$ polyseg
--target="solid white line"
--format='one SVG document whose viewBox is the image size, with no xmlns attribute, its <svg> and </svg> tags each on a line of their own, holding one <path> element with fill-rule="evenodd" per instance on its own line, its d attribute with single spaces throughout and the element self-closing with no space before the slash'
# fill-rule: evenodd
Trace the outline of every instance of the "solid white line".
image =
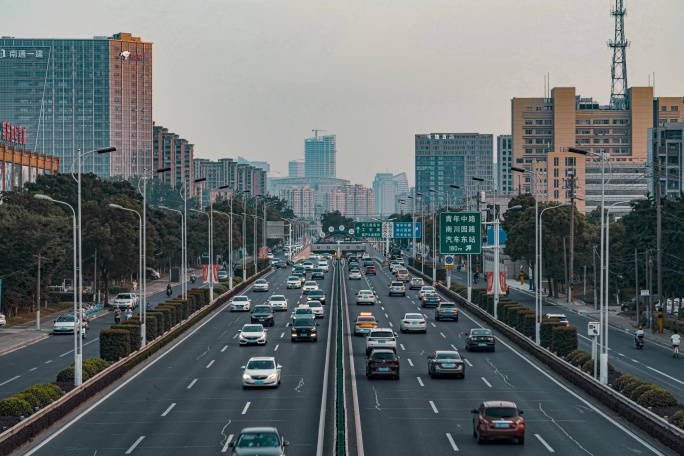
<svg viewBox="0 0 684 456">
<path fill-rule="evenodd" d="M 234 436 L 235 435 L 231 434 L 228 437 L 228 438 L 221 451 L 222 452 L 227 452 L 227 451 L 232 440 Z"/>
<path fill-rule="evenodd" d="M 193 385 L 197 382 L 198 379 L 193 379 L 191 383 L 187 386 L 187 389 L 191 389 Z"/>
<path fill-rule="evenodd" d="M 69 351 L 58 356 L 60 357 L 64 357 L 64 356 L 68 355 L 74 351 L 72 350 Z"/>
<path fill-rule="evenodd" d="M 417 377 L 417 380 L 421 387 L 424 387 L 424 385 L 421 378 L 419 377 Z"/>
<path fill-rule="evenodd" d="M 547 444 L 547 442 L 538 434 L 534 434 L 541 443 L 546 447 L 548 451 L 552 453 L 556 451 L 555 450 Z"/>
<path fill-rule="evenodd" d="M 251 403 L 252 402 L 247 402 L 241 414 L 244 415 L 245 415 Z"/>
<path fill-rule="evenodd" d="M 403 344 L 400 344 L 401 349 L 404 350 L 405 350 L 405 346 L 404 348 Z"/>
<path fill-rule="evenodd" d="M 449 441 L 454 451 L 458 452 L 459 450 L 457 446 L 450 433 L 446 433 L 447 438 Z"/>
<path fill-rule="evenodd" d="M 166 410 L 166 411 L 163 412 L 161 416 L 163 417 L 165 416 L 175 407 L 176 403 L 172 403 Z"/>
<path fill-rule="evenodd" d="M 51 363 L 53 360 L 49 360 L 44 363 L 46 364 Z"/>
<path fill-rule="evenodd" d="M 434 412 L 434 413 L 438 414 L 439 412 L 436 407 L 433 401 L 429 401 L 430 404 Z"/>
<path fill-rule="evenodd" d="M 0 386 L 2 386 L 20 377 L 20 375 L 18 375 L 2 383 L 0 383 Z"/>
<path fill-rule="evenodd" d="M 407 359 L 407 360 L 409 364 L 409 365 L 413 367 L 413 363 L 411 359 Z"/>
<path fill-rule="evenodd" d="M 145 437 L 146 436 L 140 436 L 136 441 L 125 453 L 126 454 L 131 454 L 133 451 Z"/>
<path fill-rule="evenodd" d="M 469 360 L 464 358 L 464 360 L 469 367 L 472 367 L 473 366 L 470 362 Z"/>
<path fill-rule="evenodd" d="M 277 351 L 279 347 L 279 345 L 276 345 L 274 349 L 274 351 Z"/>
<path fill-rule="evenodd" d="M 227 345 L 223 347 L 221 351 L 222 352 L 223 352 L 229 347 Z"/>
<path fill-rule="evenodd" d="M 215 361 L 216 360 L 211 360 L 207 366 L 206 367 L 206 368 L 210 368 L 213 364 Z"/>
<path fill-rule="evenodd" d="M 441 331 L 440 334 L 443 338 L 447 338 L 446 337 Z"/>
<path fill-rule="evenodd" d="M 491 388 L 493 386 L 483 377 L 481 377 L 481 378 L 486 385 Z"/>
<path fill-rule="evenodd" d="M 35 371 L 37 368 L 38 367 L 35 367 L 31 369 L 30 368 L 29 372 Z"/>
</svg>

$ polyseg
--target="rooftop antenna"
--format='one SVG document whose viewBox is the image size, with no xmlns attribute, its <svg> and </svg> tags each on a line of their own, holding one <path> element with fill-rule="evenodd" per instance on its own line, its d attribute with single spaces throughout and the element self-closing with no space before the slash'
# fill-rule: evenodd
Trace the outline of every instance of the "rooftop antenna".
<svg viewBox="0 0 684 456">
<path fill-rule="evenodd" d="M 315 138 L 318 138 L 318 132 L 320 131 L 325 132 L 328 130 L 316 129 L 312 129 L 312 132 L 316 133 L 315 134 Z"/>
<path fill-rule="evenodd" d="M 626 11 L 623 4 L 623 0 L 615 0 L 615 8 L 611 11 L 611 15 L 615 17 L 615 23 L 614 40 L 609 41 L 608 45 L 613 51 L 611 74 L 612 79 L 610 105 L 612 109 L 622 110 L 629 109 L 629 101 L 627 95 L 628 82 L 627 81 L 626 50 L 630 43 L 625 39 L 624 28 L 624 18 Z"/>
</svg>

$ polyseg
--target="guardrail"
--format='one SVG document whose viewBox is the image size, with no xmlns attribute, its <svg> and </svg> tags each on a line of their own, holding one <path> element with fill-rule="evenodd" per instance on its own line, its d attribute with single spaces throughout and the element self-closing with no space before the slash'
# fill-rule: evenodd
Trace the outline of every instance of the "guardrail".
<svg viewBox="0 0 684 456">
<path fill-rule="evenodd" d="M 141 363 L 226 303 L 230 298 L 241 292 L 257 279 L 261 277 L 272 269 L 269 267 L 229 290 L 173 327 L 166 333 L 135 352 L 113 364 L 106 369 L 76 388 L 6 431 L 0 433 L 0 455 L 9 454 L 19 448 L 56 423 L 75 409 L 101 391 L 122 377 L 134 367 Z"/>
</svg>

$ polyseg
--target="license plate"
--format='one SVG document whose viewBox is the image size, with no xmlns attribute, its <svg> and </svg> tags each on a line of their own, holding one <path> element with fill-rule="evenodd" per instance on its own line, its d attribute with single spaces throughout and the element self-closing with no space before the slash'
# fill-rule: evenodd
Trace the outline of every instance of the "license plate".
<svg viewBox="0 0 684 456">
<path fill-rule="evenodd" d="M 451 368 L 455 367 L 455 364 L 453 363 L 445 363 L 444 362 L 443 367 L 447 368 Z"/>
<path fill-rule="evenodd" d="M 481 346 L 485 346 L 488 344 L 484 343 L 480 343 L 477 345 Z"/>
<path fill-rule="evenodd" d="M 258 380 L 259 381 L 255 381 L 255 385 L 263 385 L 264 383 L 264 381 Z"/>
<path fill-rule="evenodd" d="M 507 428 L 509 427 L 508 423 L 497 423 L 499 422 L 495 423 L 497 428 Z"/>
<path fill-rule="evenodd" d="M 385 367 L 380 367 L 379 370 L 380 371 L 384 372 L 389 371 L 389 368 Z"/>
<path fill-rule="evenodd" d="M 381 340 L 379 340 L 378 343 L 383 344 L 387 341 Z"/>
<path fill-rule="evenodd" d="M 302 333 L 298 336 L 302 337 L 306 337 L 308 335 L 304 333 Z"/>
</svg>

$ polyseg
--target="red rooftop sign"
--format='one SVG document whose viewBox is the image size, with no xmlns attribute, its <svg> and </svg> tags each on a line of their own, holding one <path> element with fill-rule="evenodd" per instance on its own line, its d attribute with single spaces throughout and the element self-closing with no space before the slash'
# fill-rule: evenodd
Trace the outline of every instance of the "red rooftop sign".
<svg viewBox="0 0 684 456">
<path fill-rule="evenodd" d="M 22 145 L 26 145 L 26 128 L 14 125 L 8 122 L 3 121 L 1 125 L 1 134 L 0 139 L 4 141 Z"/>
</svg>

